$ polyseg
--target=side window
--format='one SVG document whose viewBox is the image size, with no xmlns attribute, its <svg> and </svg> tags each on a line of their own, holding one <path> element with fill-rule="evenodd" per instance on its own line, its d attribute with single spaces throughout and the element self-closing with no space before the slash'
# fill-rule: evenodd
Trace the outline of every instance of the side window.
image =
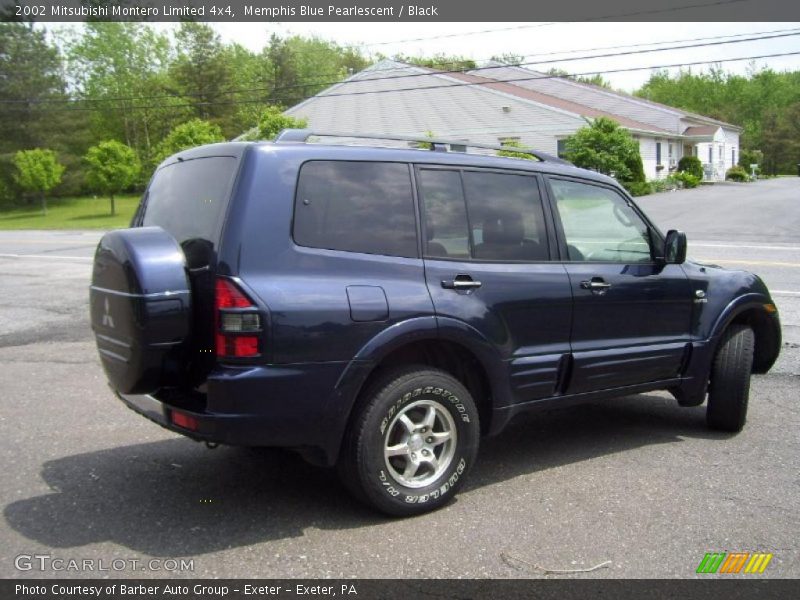
<svg viewBox="0 0 800 600">
<path fill-rule="evenodd" d="M 551 184 L 566 240 L 570 261 L 634 263 L 652 261 L 652 256 L 648 227 L 622 196 L 608 189 L 588 184 L 562 180 L 552 179 Z"/>
<path fill-rule="evenodd" d="M 296 195 L 293 234 L 296 243 L 303 246 L 364 253 L 410 257 L 418 257 L 416 229 L 409 165 L 395 163 L 332 161 L 311 161 L 301 167 Z"/>
<path fill-rule="evenodd" d="M 543 213 L 536 179 L 530 176 L 472 171 L 465 171 L 463 175 L 473 244 L 473 258 L 484 260 L 513 261 L 543 261 L 549 259 Z"/>
<path fill-rule="evenodd" d="M 420 169 L 419 174 L 420 189 L 424 204 L 426 241 L 423 255 L 434 258 L 455 258 L 468 259 L 470 255 L 467 215 L 459 171 Z"/>
</svg>

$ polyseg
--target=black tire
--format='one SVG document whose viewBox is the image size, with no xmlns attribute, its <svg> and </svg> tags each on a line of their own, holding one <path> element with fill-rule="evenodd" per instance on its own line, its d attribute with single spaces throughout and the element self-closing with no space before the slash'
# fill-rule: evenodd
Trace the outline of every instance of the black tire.
<svg viewBox="0 0 800 600">
<path fill-rule="evenodd" d="M 731 325 L 724 333 L 711 368 L 708 401 L 706 418 L 708 427 L 712 429 L 731 432 L 740 432 L 745 425 L 748 405 L 750 381 L 754 349 L 754 333 L 750 327 L 742 325 Z"/>
<path fill-rule="evenodd" d="M 463 483 L 476 458 L 480 434 L 478 412 L 472 397 L 463 385 L 447 373 L 424 366 L 413 366 L 389 371 L 377 379 L 365 392 L 351 419 L 338 465 L 342 481 L 355 497 L 382 512 L 392 516 L 409 516 L 437 509 L 449 501 Z M 384 450 L 405 448 L 405 453 L 390 457 L 385 456 Z M 434 416 L 434 427 L 425 426 L 432 412 Z M 413 473 L 407 469 L 410 462 L 418 468 Z M 453 434 L 446 438 L 448 429 Z"/>
</svg>

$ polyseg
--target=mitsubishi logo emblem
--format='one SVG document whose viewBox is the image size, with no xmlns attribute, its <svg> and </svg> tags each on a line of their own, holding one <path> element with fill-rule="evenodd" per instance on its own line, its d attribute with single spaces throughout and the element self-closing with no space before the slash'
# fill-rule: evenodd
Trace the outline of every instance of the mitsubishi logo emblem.
<svg viewBox="0 0 800 600">
<path fill-rule="evenodd" d="M 115 328 L 114 322 L 112 317 L 110 314 L 110 307 L 108 298 L 106 298 L 104 305 L 105 310 L 102 321 L 102 325 L 111 328 Z"/>
</svg>

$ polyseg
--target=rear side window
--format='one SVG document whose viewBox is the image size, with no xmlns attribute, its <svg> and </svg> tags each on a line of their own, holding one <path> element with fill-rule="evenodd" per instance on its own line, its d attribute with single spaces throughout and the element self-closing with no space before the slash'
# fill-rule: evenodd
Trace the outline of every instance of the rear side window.
<svg viewBox="0 0 800 600">
<path fill-rule="evenodd" d="M 424 199 L 426 241 L 425 248 L 425 256 L 430 257 L 469 259 L 470 253 L 467 215 L 459 171 L 422 169 L 420 173 L 419 180 L 421 192 Z"/>
<path fill-rule="evenodd" d="M 224 216 L 224 209 L 229 197 L 238 161 L 232 157 L 208 157 L 177 162 L 162 168 L 157 172 L 148 189 L 142 226 L 160 226 L 170 233 L 185 248 L 197 244 L 215 246 L 221 221 Z"/>
<path fill-rule="evenodd" d="M 471 259 L 507 262 L 521 261 L 526 262 L 545 261 L 549 259 L 543 210 L 536 178 L 532 176 L 490 172 L 421 169 L 419 180 L 424 209 L 426 230 L 425 256 L 433 258 Z"/>
<path fill-rule="evenodd" d="M 407 164 L 373 162 L 313 161 L 307 163 L 301 168 L 297 190 L 293 234 L 295 242 L 302 246 L 374 254 L 410 257 L 418 257 L 416 229 L 410 172 Z"/>
<path fill-rule="evenodd" d="M 543 211 L 536 179 L 530 176 L 465 171 L 463 175 L 473 242 L 473 256 L 478 259 L 500 261 L 544 261 L 549 259 L 547 246 Z"/>
</svg>

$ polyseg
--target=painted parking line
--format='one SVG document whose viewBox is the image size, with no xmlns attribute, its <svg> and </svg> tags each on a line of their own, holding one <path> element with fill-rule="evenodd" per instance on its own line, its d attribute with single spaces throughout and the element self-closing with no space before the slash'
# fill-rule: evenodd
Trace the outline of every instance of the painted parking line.
<svg viewBox="0 0 800 600">
<path fill-rule="evenodd" d="M 691 260 L 701 263 L 708 263 L 724 265 L 725 264 L 734 264 L 760 266 L 772 266 L 790 268 L 800 268 L 800 263 L 791 262 L 775 261 L 751 260 L 724 259 L 716 258 L 705 258 L 691 257 Z"/>
<path fill-rule="evenodd" d="M 64 236 L 57 238 L 50 237 L 46 238 L 11 238 L 0 235 L 0 244 L 26 244 L 30 245 L 45 244 L 84 243 L 88 245 L 96 243 L 96 240 L 99 240 L 101 236 L 98 236 L 94 239 L 81 239 L 76 236 Z"/>
<path fill-rule="evenodd" d="M 800 252 L 800 247 L 796 246 L 780 246 L 758 245 L 746 245 L 717 243 L 691 242 L 690 240 L 689 244 L 692 248 L 696 247 L 711 248 L 749 249 L 781 251 L 787 251 Z"/>
<path fill-rule="evenodd" d="M 29 259 L 45 259 L 43 260 L 52 259 L 75 260 L 86 261 L 92 261 L 94 257 L 76 256 L 43 255 L 32 255 L 16 254 L 0 253 L 0 258 Z"/>
</svg>

